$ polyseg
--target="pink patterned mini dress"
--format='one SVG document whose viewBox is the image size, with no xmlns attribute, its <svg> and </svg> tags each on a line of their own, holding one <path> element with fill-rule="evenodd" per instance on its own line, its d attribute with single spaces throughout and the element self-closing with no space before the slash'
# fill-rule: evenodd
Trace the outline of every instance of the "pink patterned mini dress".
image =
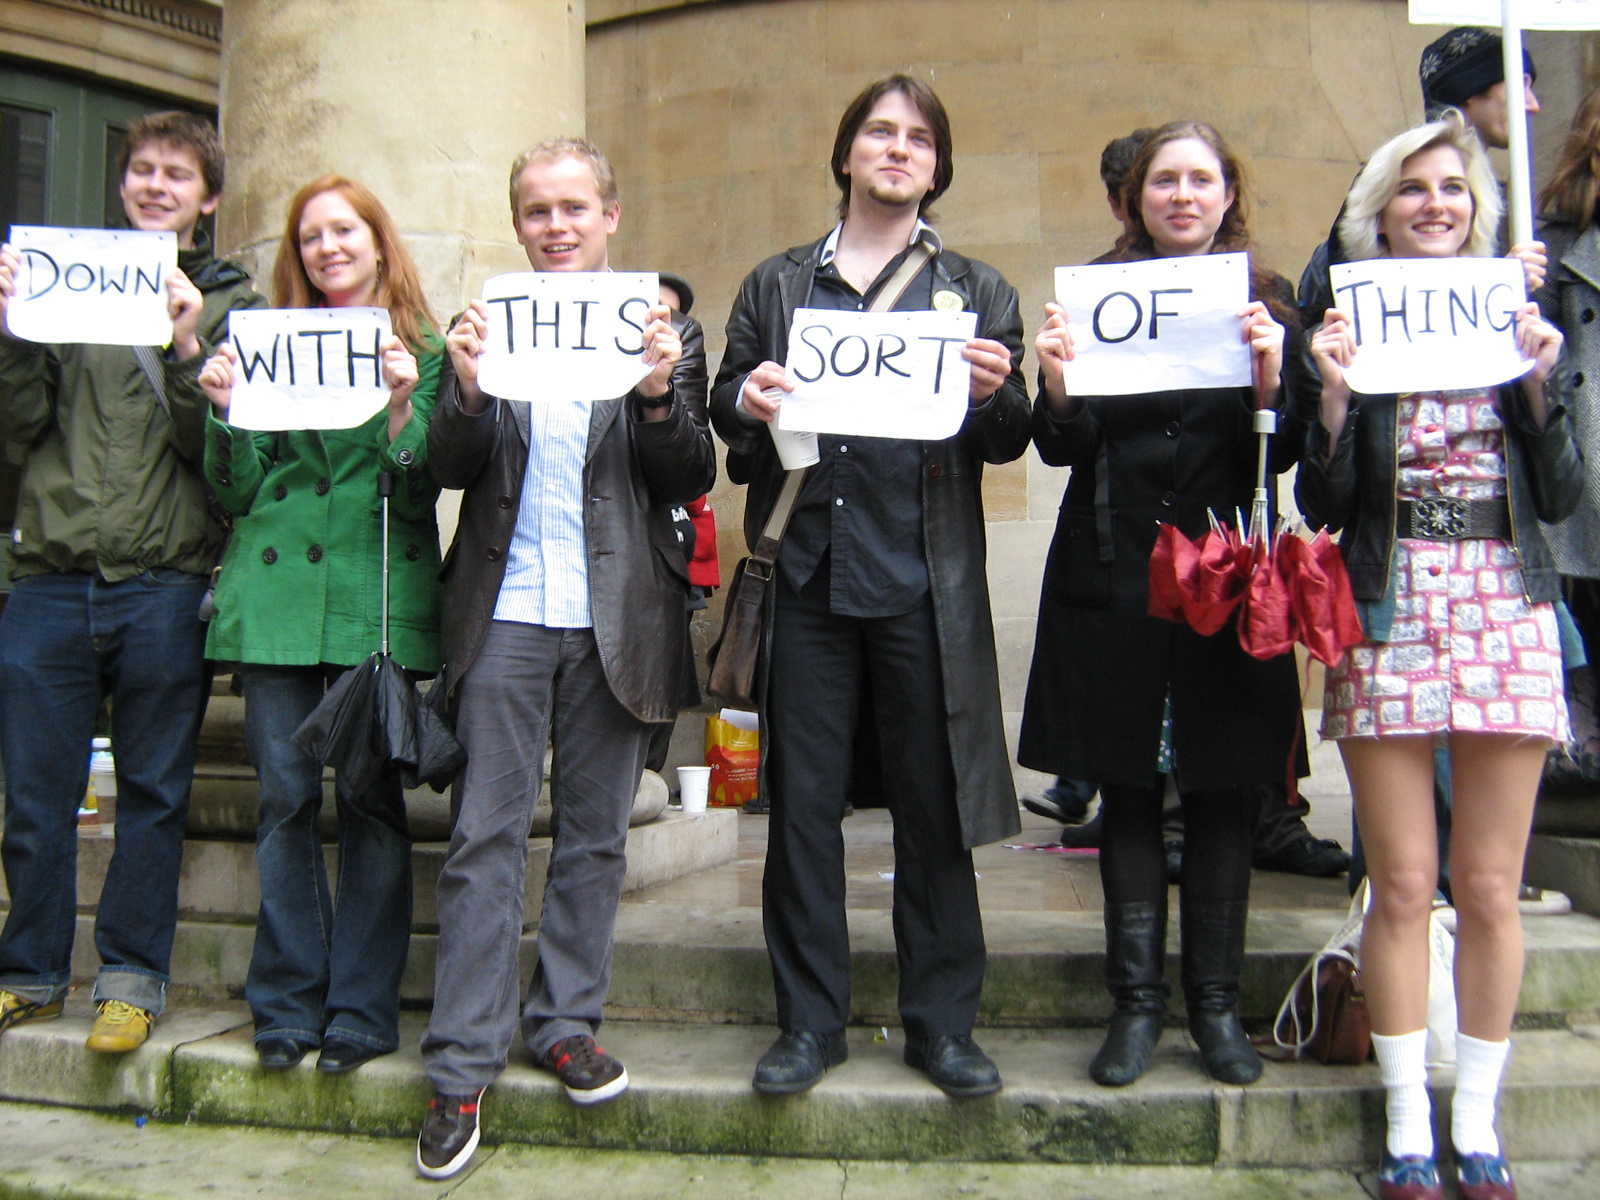
<svg viewBox="0 0 1600 1200">
<path fill-rule="evenodd" d="M 1395 545 L 1396 598 L 1390 639 L 1355 646 L 1327 676 L 1322 734 L 1325 738 L 1482 732 L 1540 736 L 1563 744 L 1569 737 L 1561 647 L 1553 605 L 1528 603 L 1516 554 L 1510 542 L 1490 537 L 1443 541 L 1402 538 Z M 1398 495 L 1401 499 L 1449 498 L 1479 500 L 1505 498 L 1504 428 L 1492 390 L 1408 394 L 1397 399 Z"/>
</svg>

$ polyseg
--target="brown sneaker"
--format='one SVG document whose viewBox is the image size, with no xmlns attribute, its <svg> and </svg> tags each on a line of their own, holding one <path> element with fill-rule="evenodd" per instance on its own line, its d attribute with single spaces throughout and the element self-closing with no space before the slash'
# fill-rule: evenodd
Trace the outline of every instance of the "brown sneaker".
<svg viewBox="0 0 1600 1200">
<path fill-rule="evenodd" d="M 148 1011 L 120 1000 L 107 1000 L 99 1003 L 97 1015 L 86 1043 L 88 1050 L 104 1053 L 125 1053 L 135 1050 L 146 1041 L 154 1015 Z"/>
<path fill-rule="evenodd" d="M 0 990 L 0 1034 L 17 1025 L 59 1017 L 63 1010 L 63 1001 L 59 1000 L 44 1004 L 32 1002 L 10 991 Z"/>
<path fill-rule="evenodd" d="M 609 1099 L 625 1091 L 629 1085 L 627 1072 L 618 1060 L 598 1046 L 593 1037 L 578 1035 L 561 1040 L 546 1053 L 542 1065 L 556 1074 L 563 1084 L 570 1099 L 578 1105 L 592 1105 Z"/>
</svg>

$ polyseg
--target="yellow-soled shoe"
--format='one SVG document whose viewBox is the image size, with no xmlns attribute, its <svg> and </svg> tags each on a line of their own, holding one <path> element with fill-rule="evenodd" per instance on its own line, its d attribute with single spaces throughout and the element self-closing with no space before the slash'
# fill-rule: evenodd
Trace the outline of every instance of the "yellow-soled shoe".
<svg viewBox="0 0 1600 1200">
<path fill-rule="evenodd" d="M 10 991 L 0 990 L 0 1034 L 16 1025 L 59 1017 L 63 1009 L 63 1001 L 59 1000 L 45 1004 L 32 1002 Z"/>
<path fill-rule="evenodd" d="M 126 1053 L 136 1049 L 146 1041 L 154 1015 L 146 1010 L 119 1000 L 100 1001 L 97 1015 L 86 1043 L 88 1050 L 104 1053 Z"/>
</svg>

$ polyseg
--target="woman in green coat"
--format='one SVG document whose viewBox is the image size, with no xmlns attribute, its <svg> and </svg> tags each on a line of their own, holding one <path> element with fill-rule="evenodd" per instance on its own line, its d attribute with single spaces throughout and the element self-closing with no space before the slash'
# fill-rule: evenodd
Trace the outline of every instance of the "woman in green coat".
<svg viewBox="0 0 1600 1200">
<path fill-rule="evenodd" d="M 382 598 L 380 472 L 397 479 L 390 510 L 389 650 L 402 667 L 424 676 L 438 671 L 438 534 L 434 508 L 438 492 L 425 473 L 427 425 L 434 401 L 443 348 L 413 263 L 385 208 L 365 187 L 332 174 L 307 183 L 293 199 L 274 274 L 275 308 L 373 306 L 388 309 L 395 335 L 380 348 L 388 405 L 361 426 L 339 430 L 254 433 L 225 423 L 238 354 L 230 343 L 206 363 L 198 379 L 213 404 L 205 445 L 205 477 L 236 521 L 217 587 L 206 653 L 217 661 L 237 663 L 246 703 L 246 744 L 259 778 L 260 810 L 256 852 L 261 892 L 260 919 L 245 991 L 256 1024 L 255 1044 L 263 1068 L 288 1070 L 319 1045 L 318 1069 L 340 1074 L 398 1046 L 398 994 L 411 930 L 411 850 L 399 780 L 391 770 L 360 795 L 336 779 L 339 844 L 338 894 L 330 895 L 318 827 L 322 766 L 289 740 L 337 676 L 379 648 Z"/>
</svg>

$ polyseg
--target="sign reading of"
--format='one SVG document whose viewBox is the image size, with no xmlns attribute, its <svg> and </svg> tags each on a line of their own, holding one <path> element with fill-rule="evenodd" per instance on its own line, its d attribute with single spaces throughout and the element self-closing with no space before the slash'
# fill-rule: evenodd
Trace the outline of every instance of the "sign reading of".
<svg viewBox="0 0 1600 1200">
<path fill-rule="evenodd" d="M 1600 28 L 1600 0 L 1513 0 L 1512 19 L 1519 28 L 1541 30 L 1575 30 Z M 1409 19 L 1412 24 L 1501 26 L 1503 19 L 1501 0 L 1410 0 Z"/>
<path fill-rule="evenodd" d="M 479 385 L 487 394 L 510 400 L 598 401 L 623 396 L 650 372 L 643 362 L 643 331 L 648 322 L 648 310 L 659 303 L 658 276 L 654 273 L 586 272 L 518 272 L 495 276 L 485 283 L 482 296 L 488 311 L 488 335 L 479 363 Z"/>
<path fill-rule="evenodd" d="M 236 427 L 260 431 L 352 429 L 363 424 L 387 404 L 389 392 L 383 381 L 381 346 L 392 334 L 389 312 L 381 308 L 351 307 L 328 309 L 238 310 L 229 314 L 229 338 L 238 354 L 227 421 Z"/>
<path fill-rule="evenodd" d="M 10 241 L 20 260 L 15 293 L 7 307 L 7 327 L 15 337 L 35 342 L 165 346 L 172 340 L 172 324 L 167 311 L 166 276 L 177 267 L 177 242 L 175 233 L 20 226 L 12 226 Z"/>
<path fill-rule="evenodd" d="M 1066 311 L 1076 357 L 1065 365 L 1065 389 L 1070 396 L 1126 395 L 1185 388 L 1248 386 L 1251 380 L 1249 347 L 1242 341 L 1240 314 L 1249 299 L 1248 255 L 1231 253 L 1055 269 L 1056 297 Z"/>
<path fill-rule="evenodd" d="M 1330 272 L 1335 306 L 1350 319 L 1359 350 L 1345 374 L 1352 391 L 1369 394 L 1466 389 L 1496 385 L 1520 377 L 1534 365 L 1519 354 L 1514 328 L 1516 311 L 1527 302 L 1523 265 L 1515 259 L 1461 257 L 1444 259 L 1375 259 L 1332 265 Z"/>
<path fill-rule="evenodd" d="M 783 397 L 777 424 L 783 430 L 938 441 L 958 432 L 967 410 L 972 370 L 961 351 L 976 334 L 977 314 L 964 311 L 870 312 L 800 309 L 795 312 L 789 335 L 786 367 L 797 388 Z"/>
</svg>

